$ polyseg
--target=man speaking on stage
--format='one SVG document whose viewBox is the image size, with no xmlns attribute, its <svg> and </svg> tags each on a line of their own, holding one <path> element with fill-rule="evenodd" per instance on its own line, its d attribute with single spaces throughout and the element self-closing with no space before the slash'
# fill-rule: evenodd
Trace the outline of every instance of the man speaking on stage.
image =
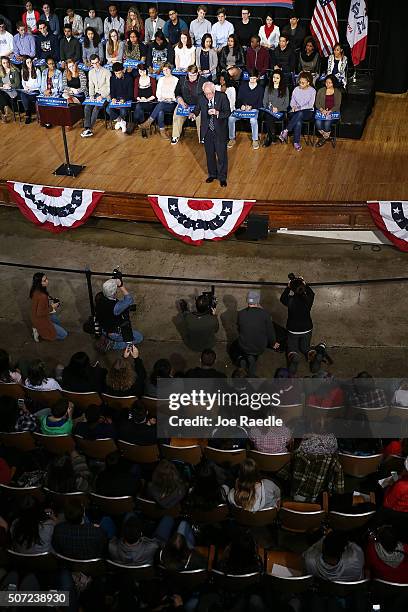
<svg viewBox="0 0 408 612">
<path fill-rule="evenodd" d="M 201 139 L 204 143 L 207 158 L 208 176 L 205 182 L 210 183 L 218 178 L 222 187 L 227 187 L 227 181 L 228 160 L 227 155 L 227 121 L 230 114 L 230 105 L 227 97 L 225 93 L 216 91 L 214 84 L 210 82 L 206 82 L 203 86 L 203 95 L 199 96 L 198 103 L 190 117 L 192 120 L 201 113 Z"/>
</svg>

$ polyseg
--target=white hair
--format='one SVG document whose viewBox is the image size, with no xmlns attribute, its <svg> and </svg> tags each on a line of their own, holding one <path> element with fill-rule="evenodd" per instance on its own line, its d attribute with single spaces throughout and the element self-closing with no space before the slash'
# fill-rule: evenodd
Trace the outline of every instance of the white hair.
<svg viewBox="0 0 408 612">
<path fill-rule="evenodd" d="M 213 92 L 215 92 L 215 86 L 212 82 L 208 82 L 208 81 L 204 83 L 202 89 L 205 94 L 206 89 L 207 90 Z"/>
<path fill-rule="evenodd" d="M 102 289 L 103 293 L 106 298 L 111 299 L 115 297 L 116 293 L 118 287 L 116 279 L 109 279 L 103 283 Z"/>
</svg>

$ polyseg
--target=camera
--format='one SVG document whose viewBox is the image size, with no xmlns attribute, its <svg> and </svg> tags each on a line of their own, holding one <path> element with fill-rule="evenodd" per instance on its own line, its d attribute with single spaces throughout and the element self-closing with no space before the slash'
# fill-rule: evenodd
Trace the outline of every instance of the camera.
<svg viewBox="0 0 408 612">
<path fill-rule="evenodd" d="M 209 305 L 209 309 L 211 310 L 216 308 L 217 304 L 217 299 L 215 296 L 215 290 L 214 286 L 212 286 L 210 291 L 202 292 L 200 296 L 202 299 L 207 301 Z"/>
<path fill-rule="evenodd" d="M 120 285 L 118 286 L 123 286 L 123 274 L 120 269 L 121 268 L 117 267 L 113 269 L 112 274 L 112 278 L 120 281 Z M 135 312 L 136 310 L 136 305 L 132 304 L 127 310 L 130 312 Z"/>
<path fill-rule="evenodd" d="M 288 275 L 288 279 L 291 281 L 295 280 L 296 277 L 294 273 L 289 273 Z"/>
</svg>

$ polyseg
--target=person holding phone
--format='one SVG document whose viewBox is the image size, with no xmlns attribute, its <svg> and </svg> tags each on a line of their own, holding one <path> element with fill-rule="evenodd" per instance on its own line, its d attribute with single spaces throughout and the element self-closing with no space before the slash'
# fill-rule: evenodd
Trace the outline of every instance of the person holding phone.
<svg viewBox="0 0 408 612">
<path fill-rule="evenodd" d="M 44 340 L 63 340 L 67 337 L 68 333 L 61 325 L 57 312 L 60 307 L 60 301 L 50 296 L 48 292 L 48 286 L 49 282 L 47 276 L 42 272 L 36 272 L 33 277 L 32 285 L 29 296 L 31 300 L 31 309 L 32 331 L 35 342 L 38 342 L 40 338 Z"/>
</svg>

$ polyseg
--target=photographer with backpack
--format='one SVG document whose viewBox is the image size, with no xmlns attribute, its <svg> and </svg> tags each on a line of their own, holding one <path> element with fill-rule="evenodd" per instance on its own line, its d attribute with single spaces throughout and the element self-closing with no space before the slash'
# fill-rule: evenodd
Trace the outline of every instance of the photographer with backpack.
<svg viewBox="0 0 408 612">
<path fill-rule="evenodd" d="M 312 336 L 313 324 L 310 313 L 314 300 L 314 292 L 301 276 L 297 277 L 292 273 L 288 275 L 289 281 L 288 285 L 283 292 L 280 298 L 281 303 L 288 308 L 288 315 L 286 327 L 288 336 L 287 339 L 287 353 L 289 361 L 298 360 L 301 352 L 307 359 Z"/>
</svg>

